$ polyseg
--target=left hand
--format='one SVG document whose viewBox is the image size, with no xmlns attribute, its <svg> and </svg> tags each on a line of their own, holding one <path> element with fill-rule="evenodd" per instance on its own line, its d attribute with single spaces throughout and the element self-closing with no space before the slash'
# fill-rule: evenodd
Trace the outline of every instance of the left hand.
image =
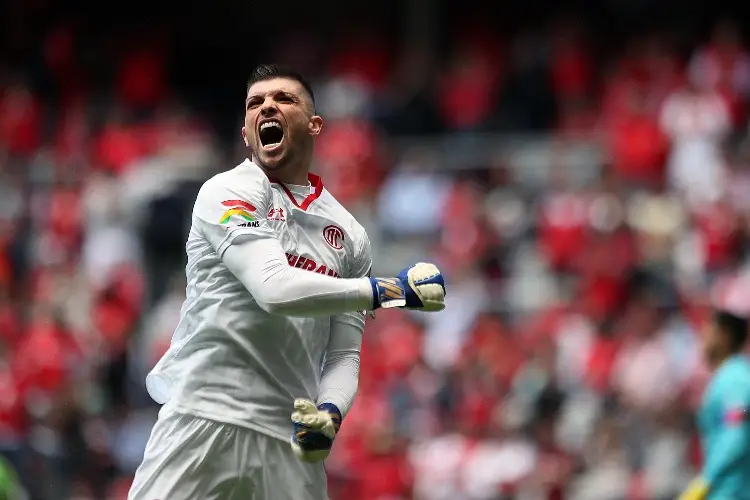
<svg viewBox="0 0 750 500">
<path fill-rule="evenodd" d="M 370 278 L 373 291 L 373 309 L 399 307 L 427 312 L 436 312 L 445 309 L 445 297 L 446 291 L 444 279 L 439 269 L 434 264 L 421 262 L 404 269 L 395 278 Z"/>
<path fill-rule="evenodd" d="M 682 494 L 679 498 L 679 500 L 704 500 L 707 496 L 709 488 L 705 481 L 700 478 L 695 478 L 688 486 L 688 487 Z"/>
<path fill-rule="evenodd" d="M 319 462 L 328 457 L 335 437 L 341 425 L 342 417 L 338 408 L 330 403 L 323 403 L 317 406 L 311 401 L 306 399 L 296 399 L 294 403 L 295 410 L 290 417 L 294 424 L 291 446 L 298 459 L 305 462 Z"/>
</svg>

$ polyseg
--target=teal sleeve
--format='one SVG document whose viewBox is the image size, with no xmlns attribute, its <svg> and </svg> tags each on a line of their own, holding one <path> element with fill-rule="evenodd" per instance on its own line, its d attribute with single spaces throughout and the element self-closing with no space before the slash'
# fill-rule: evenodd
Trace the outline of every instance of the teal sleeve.
<svg viewBox="0 0 750 500">
<path fill-rule="evenodd" d="M 747 458 L 750 447 L 750 412 L 750 391 L 746 384 L 733 378 L 725 378 L 725 383 L 720 388 L 720 404 L 719 413 L 721 417 L 716 423 L 716 428 L 712 434 L 710 449 L 704 467 L 702 478 L 710 485 L 732 469 L 741 461 Z"/>
<path fill-rule="evenodd" d="M 709 485 L 713 483 L 732 468 L 746 456 L 748 448 L 750 444 L 750 434 L 747 423 L 740 426 L 722 429 L 716 437 L 716 441 L 712 445 L 711 453 L 707 459 L 702 476 Z"/>
</svg>

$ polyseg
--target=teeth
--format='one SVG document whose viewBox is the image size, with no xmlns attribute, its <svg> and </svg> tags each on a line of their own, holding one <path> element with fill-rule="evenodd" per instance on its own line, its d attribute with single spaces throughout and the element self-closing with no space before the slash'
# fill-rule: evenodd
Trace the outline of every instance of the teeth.
<svg viewBox="0 0 750 500">
<path fill-rule="evenodd" d="M 270 122 L 266 122 L 261 125 L 260 130 L 263 130 L 267 128 L 274 127 L 281 128 L 280 122 L 272 121 Z"/>
</svg>

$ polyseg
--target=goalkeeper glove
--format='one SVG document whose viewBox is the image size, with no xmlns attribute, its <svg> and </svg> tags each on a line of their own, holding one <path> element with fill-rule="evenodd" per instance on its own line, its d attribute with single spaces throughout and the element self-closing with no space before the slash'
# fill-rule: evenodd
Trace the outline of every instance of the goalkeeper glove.
<svg viewBox="0 0 750 500">
<path fill-rule="evenodd" d="M 426 263 L 417 263 L 403 270 L 394 278 L 370 278 L 373 292 L 373 310 L 378 308 L 405 307 L 409 309 L 417 309 L 428 312 L 442 311 L 445 307 L 444 300 L 446 293 L 444 279 L 440 271 L 434 264 Z"/>
<path fill-rule="evenodd" d="M 316 407 L 312 401 L 305 399 L 296 399 L 294 403 L 295 410 L 292 414 L 291 419 L 294 423 L 291 444 L 293 450 L 298 459 L 305 462 L 319 462 L 328 457 L 335 437 L 341 425 L 342 417 L 338 408 L 330 403 L 322 403 Z"/>
<path fill-rule="evenodd" d="M 690 482 L 687 489 L 682 493 L 678 500 L 703 500 L 707 497 L 709 490 L 709 486 L 702 478 L 697 478 Z"/>
</svg>

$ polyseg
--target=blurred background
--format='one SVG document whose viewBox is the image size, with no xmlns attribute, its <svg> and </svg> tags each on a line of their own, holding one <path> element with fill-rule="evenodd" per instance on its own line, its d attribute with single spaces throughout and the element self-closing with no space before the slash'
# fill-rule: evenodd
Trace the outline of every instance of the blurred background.
<svg viewBox="0 0 750 500">
<path fill-rule="evenodd" d="M 124 499 L 158 410 L 145 393 L 143 377 L 168 346 L 184 295 L 184 246 L 193 202 L 202 181 L 245 158 L 240 138 L 246 78 L 257 63 L 283 61 L 311 79 L 326 126 L 318 143 L 315 169 L 330 191 L 369 229 L 377 275 L 386 275 L 416 260 L 433 259 L 444 269 L 450 286 L 446 312 L 425 316 L 390 310 L 369 321 L 363 347 L 360 392 L 328 462 L 332 500 L 655 500 L 673 498 L 701 463 L 692 416 L 707 378 L 699 347 L 701 324 L 714 304 L 746 312 L 750 303 L 748 236 L 750 225 L 749 58 L 746 46 L 750 4 L 634 0 L 568 1 L 388 0 L 357 5 L 291 0 L 277 4 L 253 1 L 105 3 L 92 1 L 4 0 L 0 2 L 0 491 L 10 500 L 20 482 L 25 498 L 45 500 Z"/>
</svg>

